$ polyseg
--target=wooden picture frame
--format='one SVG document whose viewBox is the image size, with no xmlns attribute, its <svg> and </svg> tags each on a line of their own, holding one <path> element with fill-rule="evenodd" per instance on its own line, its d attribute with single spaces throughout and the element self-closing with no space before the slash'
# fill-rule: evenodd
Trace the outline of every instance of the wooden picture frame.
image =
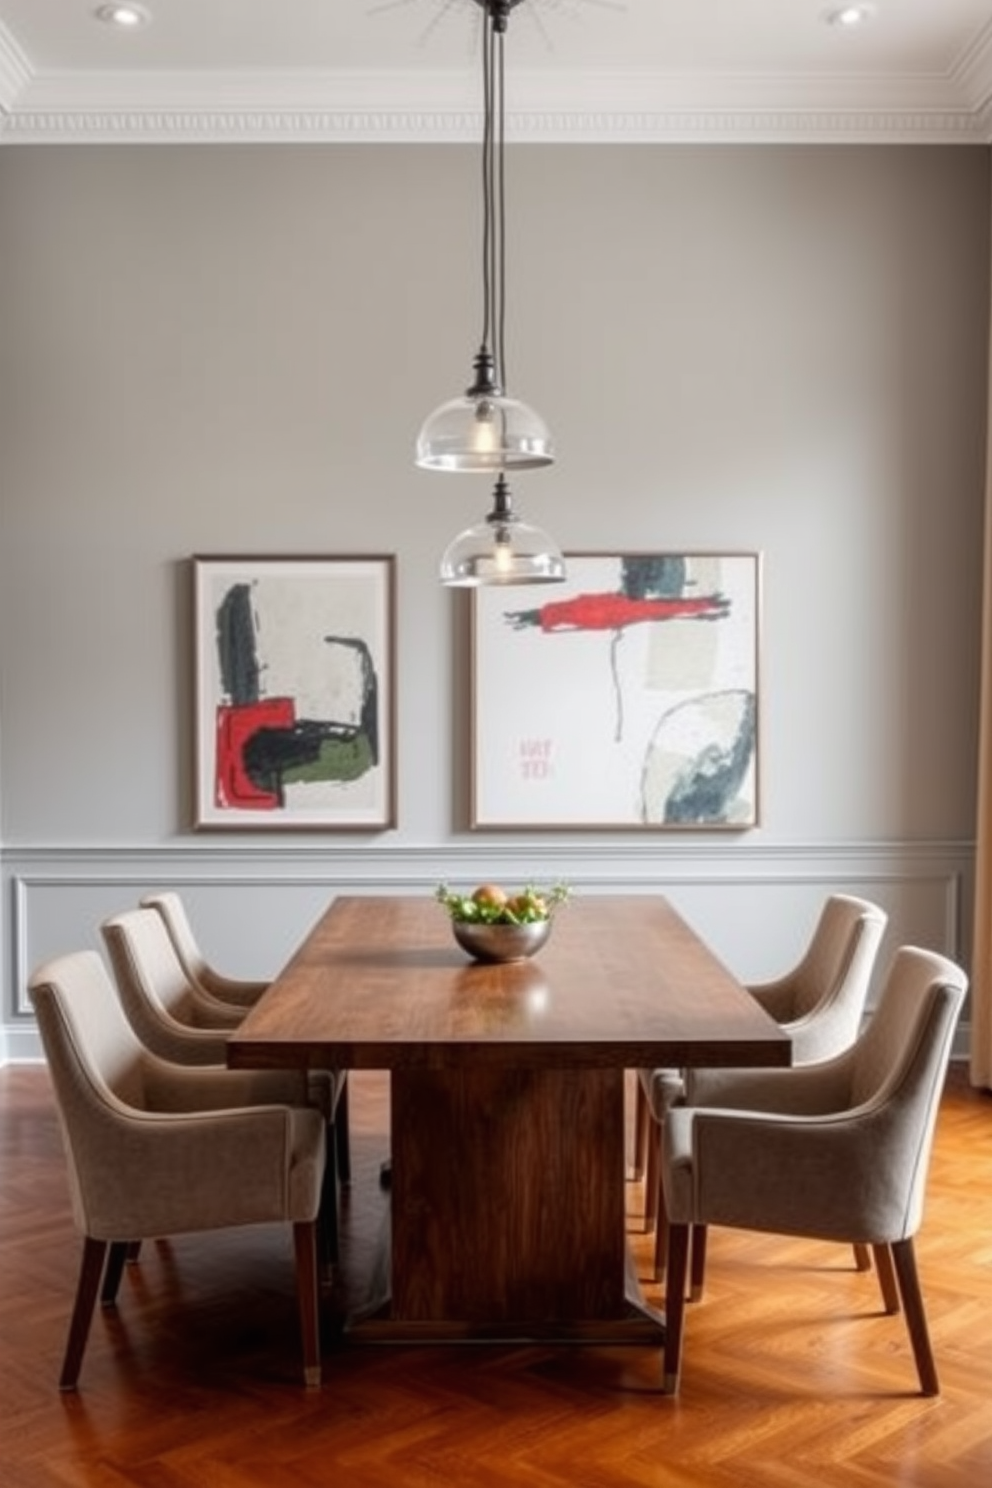
<svg viewBox="0 0 992 1488">
<path fill-rule="evenodd" d="M 395 826 L 395 558 L 377 555 L 329 557 L 194 556 L 193 563 L 195 668 L 196 828 L 372 830 Z"/>
<path fill-rule="evenodd" d="M 553 586 L 495 586 L 473 590 L 471 611 L 472 733 L 470 825 L 475 829 L 560 829 L 742 830 L 758 826 L 758 691 L 760 556 L 755 553 L 644 553 L 566 554 L 567 580 Z"/>
</svg>

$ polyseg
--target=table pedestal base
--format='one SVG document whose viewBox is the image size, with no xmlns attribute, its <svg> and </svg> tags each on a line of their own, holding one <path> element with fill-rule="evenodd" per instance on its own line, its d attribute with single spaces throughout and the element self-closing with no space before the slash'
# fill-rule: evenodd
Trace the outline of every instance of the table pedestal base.
<svg viewBox="0 0 992 1488">
<path fill-rule="evenodd" d="M 380 1271 L 380 1299 L 351 1324 L 348 1336 L 369 1342 L 660 1343 L 664 1335 L 662 1317 L 642 1303 L 625 1236 L 624 1071 L 612 1068 L 575 1071 L 499 1067 L 443 1070 L 397 1069 L 391 1075 L 391 1232 L 388 1273 Z"/>
</svg>

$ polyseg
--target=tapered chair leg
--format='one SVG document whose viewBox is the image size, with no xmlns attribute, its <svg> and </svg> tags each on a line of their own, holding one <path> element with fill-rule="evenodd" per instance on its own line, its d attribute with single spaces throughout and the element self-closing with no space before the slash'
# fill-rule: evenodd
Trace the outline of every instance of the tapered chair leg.
<svg viewBox="0 0 992 1488">
<path fill-rule="evenodd" d="M 321 1385 L 321 1367 L 318 1282 L 317 1273 L 317 1225 L 313 1222 L 298 1222 L 293 1225 L 297 1289 L 302 1343 L 305 1387 L 316 1390 Z"/>
<path fill-rule="evenodd" d="M 59 1382 L 60 1391 L 76 1390 L 82 1361 L 99 1290 L 108 1246 L 106 1241 L 97 1240 L 87 1236 L 84 1241 L 80 1271 L 64 1360 Z"/>
<path fill-rule="evenodd" d="M 101 1306 L 108 1307 L 115 1305 L 118 1292 L 131 1242 L 118 1241 L 111 1242 L 104 1272 L 100 1298 Z"/>
<path fill-rule="evenodd" d="M 857 1243 L 853 1246 L 855 1269 L 860 1272 L 865 1272 L 870 1271 L 872 1266 L 871 1253 L 871 1249 L 868 1245 Z"/>
<path fill-rule="evenodd" d="M 351 1182 L 350 1144 L 350 1125 L 348 1095 L 348 1081 L 345 1075 L 334 1113 L 334 1140 L 338 1179 L 343 1185 Z"/>
<path fill-rule="evenodd" d="M 654 1275 L 655 1281 L 659 1281 L 664 1277 L 667 1265 L 669 1244 L 669 1227 L 665 1205 L 663 1187 L 659 1184 L 657 1190 L 657 1213 L 655 1219 Z"/>
<path fill-rule="evenodd" d="M 939 1395 L 939 1382 L 931 1346 L 922 1295 L 920 1287 L 914 1247 L 911 1239 L 891 1243 L 890 1250 L 895 1269 L 922 1392 L 926 1396 Z"/>
<path fill-rule="evenodd" d="M 871 1251 L 874 1257 L 876 1271 L 882 1295 L 884 1308 L 887 1314 L 897 1314 L 901 1307 L 899 1290 L 890 1249 L 887 1245 L 879 1244 L 871 1246 Z"/>
<path fill-rule="evenodd" d="M 692 1227 L 689 1298 L 694 1302 L 702 1299 L 704 1288 L 708 1230 L 706 1225 L 697 1225 Z"/>
<path fill-rule="evenodd" d="M 660 1183 L 660 1132 L 656 1124 L 652 1122 L 648 1133 L 645 1158 L 644 1195 L 644 1233 L 650 1233 L 655 1226 L 658 1210 Z"/>
<path fill-rule="evenodd" d="M 665 1304 L 665 1336 L 663 1366 L 663 1393 L 675 1395 L 679 1391 L 685 1307 L 686 1273 L 690 1243 L 690 1226 L 682 1224 L 672 1224 L 669 1230 L 669 1244 Z"/>
<path fill-rule="evenodd" d="M 332 1131 L 327 1146 L 327 1158 L 323 1173 L 317 1231 L 320 1260 L 325 1267 L 336 1265 L 339 1259 L 338 1184 L 336 1139 Z"/>
<path fill-rule="evenodd" d="M 647 1099 L 638 1075 L 635 1085 L 634 1152 L 630 1175 L 632 1181 L 639 1181 L 644 1177 L 646 1157 L 651 1117 Z"/>
</svg>

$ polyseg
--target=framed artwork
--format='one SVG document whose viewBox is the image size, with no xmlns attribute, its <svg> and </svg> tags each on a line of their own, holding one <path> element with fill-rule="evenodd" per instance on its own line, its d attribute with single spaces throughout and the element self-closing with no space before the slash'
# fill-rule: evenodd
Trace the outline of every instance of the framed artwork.
<svg viewBox="0 0 992 1488">
<path fill-rule="evenodd" d="M 472 692 L 471 824 L 474 828 L 747 829 L 758 824 L 758 685 L 760 557 L 753 553 L 567 554 L 567 580 L 548 588 L 484 586 L 472 592 L 471 627 Z"/>
<path fill-rule="evenodd" d="M 374 829 L 395 826 L 395 559 L 390 556 L 334 557 L 194 557 L 197 827 L 262 828 Z"/>
</svg>

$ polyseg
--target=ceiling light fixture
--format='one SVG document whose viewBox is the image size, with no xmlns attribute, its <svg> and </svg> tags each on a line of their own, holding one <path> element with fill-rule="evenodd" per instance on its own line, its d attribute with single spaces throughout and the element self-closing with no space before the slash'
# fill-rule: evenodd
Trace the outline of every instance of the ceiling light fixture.
<svg viewBox="0 0 992 1488">
<path fill-rule="evenodd" d="M 539 468 L 554 461 L 553 440 L 542 418 L 526 404 L 508 395 L 505 350 L 505 166 L 504 39 L 510 13 L 522 0 L 474 0 L 482 10 L 483 132 L 482 153 L 482 323 L 479 349 L 474 360 L 474 379 L 463 395 L 441 405 L 426 420 L 417 439 L 416 462 L 421 469 L 497 475 L 492 509 L 482 522 L 460 534 L 443 554 L 441 580 L 450 585 L 506 584 L 561 581 L 565 576 L 564 558 L 548 534 L 523 522 L 513 510 L 505 471 Z"/>
<path fill-rule="evenodd" d="M 483 112 L 482 186 L 483 190 L 482 338 L 474 363 L 475 377 L 463 396 L 440 405 L 426 420 L 418 437 L 416 462 L 421 468 L 444 471 L 493 473 L 502 469 L 534 468 L 551 463 L 555 455 L 551 437 L 541 418 L 526 405 L 506 395 L 505 344 L 504 39 L 510 12 L 522 0 L 475 0 L 485 13 L 482 26 Z"/>
<path fill-rule="evenodd" d="M 854 29 L 868 22 L 875 15 L 875 7 L 871 4 L 852 4 L 831 10 L 827 13 L 825 18 L 828 24 L 846 29 Z"/>
<path fill-rule="evenodd" d="M 511 496 L 505 476 L 501 471 L 495 484 L 492 509 L 482 521 L 458 535 L 448 547 L 441 560 L 440 575 L 443 584 L 454 587 L 471 587 L 559 582 L 566 578 L 565 560 L 555 541 L 544 531 L 523 521 L 513 510 Z"/>
<path fill-rule="evenodd" d="M 100 5 L 94 12 L 95 17 L 105 24 L 123 29 L 136 29 L 149 23 L 151 14 L 141 5 L 124 3 Z"/>
</svg>

